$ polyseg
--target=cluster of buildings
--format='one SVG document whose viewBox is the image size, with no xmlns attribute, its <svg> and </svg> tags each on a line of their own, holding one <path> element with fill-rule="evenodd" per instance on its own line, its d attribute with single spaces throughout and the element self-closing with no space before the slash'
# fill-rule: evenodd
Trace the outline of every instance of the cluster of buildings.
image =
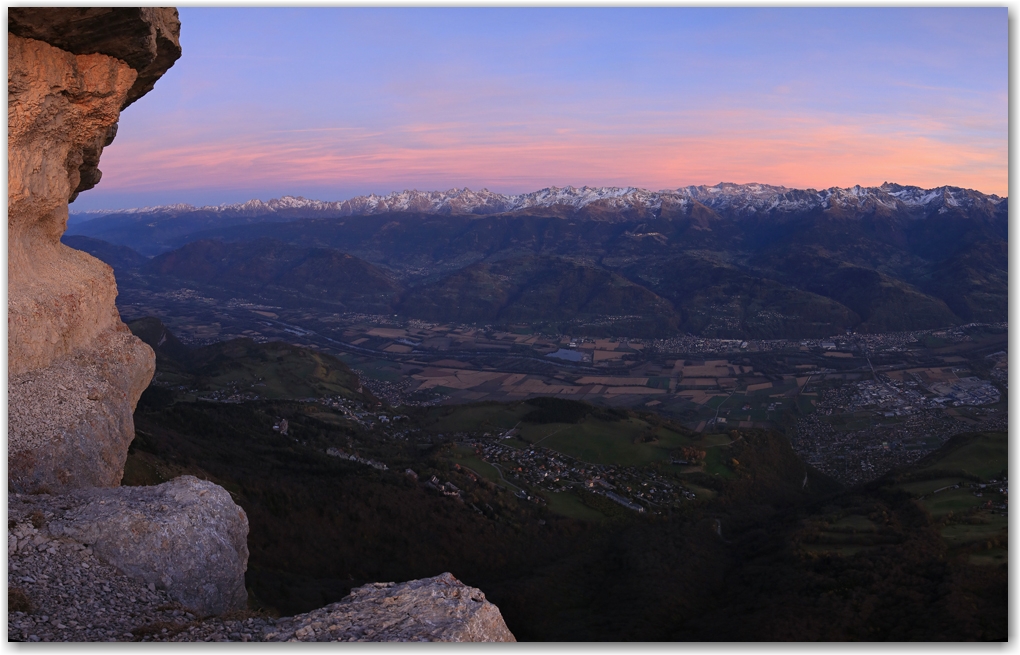
<svg viewBox="0 0 1020 655">
<path fill-rule="evenodd" d="M 203 392 L 196 390 L 189 390 L 189 392 L 196 394 L 197 399 L 210 402 L 231 403 L 240 403 L 261 400 L 261 395 L 252 391 L 242 391 L 236 387 L 224 390 L 215 390 L 207 392 L 203 395 L 198 395 Z"/>
<path fill-rule="evenodd" d="M 443 495 L 457 499 L 463 502 L 463 498 L 462 491 L 450 481 L 442 482 L 437 476 L 433 475 L 425 483 L 426 487 L 442 493 Z M 413 477 L 417 480 L 417 474 Z M 414 473 L 409 468 L 409 472 Z"/>
<path fill-rule="evenodd" d="M 872 380 L 865 380 L 848 389 L 852 394 L 845 405 L 841 405 L 840 409 L 846 412 L 853 412 L 865 409 L 873 410 L 876 414 L 887 417 L 908 415 L 916 408 L 931 406 L 924 395 L 915 389 L 896 389 L 902 384 Z M 833 408 L 828 408 L 830 413 Z"/>
<path fill-rule="evenodd" d="M 1007 416 L 1005 412 L 979 408 L 969 411 L 974 416 L 969 420 L 960 420 L 935 404 L 897 396 L 881 382 L 867 381 L 856 384 L 827 389 L 821 393 L 816 411 L 798 420 L 792 443 L 797 452 L 811 465 L 846 484 L 855 484 L 876 478 L 894 468 L 911 464 L 938 447 L 955 434 L 982 429 L 997 430 L 1006 428 Z"/>
<path fill-rule="evenodd" d="M 694 493 L 654 470 L 614 465 L 599 465 L 582 462 L 547 448 L 537 447 L 522 449 L 504 445 L 494 440 L 477 440 L 470 442 L 479 458 L 495 466 L 509 483 L 515 486 L 522 484 L 531 489 L 554 493 L 567 492 L 577 488 L 600 494 L 634 511 L 658 513 L 666 508 L 678 506 L 695 498 Z"/>
<path fill-rule="evenodd" d="M 974 323 L 942 330 L 927 330 L 881 333 L 863 333 L 851 332 L 818 339 L 774 339 L 770 340 L 754 339 L 747 340 L 698 337 L 690 334 L 683 334 L 668 338 L 652 340 L 649 347 L 651 351 L 668 354 L 721 353 L 742 351 L 749 352 L 767 352 L 797 350 L 822 350 L 846 352 L 895 352 L 902 351 L 904 347 L 928 336 L 934 336 L 951 343 L 967 342 L 972 338 L 966 334 L 967 329 L 989 325 L 998 328 L 1006 328 L 1007 323 L 987 324 Z"/>
<path fill-rule="evenodd" d="M 407 420 L 408 416 L 383 410 L 378 407 L 372 408 L 366 407 L 364 403 L 341 396 L 335 396 L 318 399 L 308 399 L 340 412 L 345 418 L 367 430 L 378 428 L 387 436 L 397 438 L 406 437 L 407 431 L 401 429 Z"/>
<path fill-rule="evenodd" d="M 410 388 L 416 381 L 407 375 L 395 382 L 378 380 L 373 379 L 356 370 L 359 374 L 359 378 L 362 383 L 372 394 L 392 407 L 407 406 L 428 407 L 442 404 L 449 396 L 430 390 L 410 392 Z"/>
<path fill-rule="evenodd" d="M 940 394 L 932 402 L 944 404 L 950 404 L 954 406 L 971 405 L 981 405 L 995 403 L 1000 400 L 1001 394 L 993 384 L 975 377 L 971 376 L 949 382 L 933 384 L 930 389 L 933 393 Z"/>
<path fill-rule="evenodd" d="M 977 497 L 982 498 L 988 497 L 985 507 L 990 510 L 999 511 L 1004 514 L 1008 514 L 1008 478 L 1000 479 L 991 479 L 986 483 L 970 483 L 971 492 Z"/>
<path fill-rule="evenodd" d="M 829 350 L 850 351 L 856 348 L 847 337 L 832 337 L 824 339 L 803 339 L 799 340 L 777 339 L 740 339 L 706 338 L 686 334 L 675 337 L 653 340 L 649 346 L 651 351 L 666 354 L 693 354 L 697 353 L 716 354 L 743 352 L 771 352 L 815 350 Z"/>
<path fill-rule="evenodd" d="M 325 451 L 327 455 L 370 466 L 379 470 L 384 471 L 388 470 L 388 466 L 381 462 L 362 457 L 356 454 L 348 453 L 339 449 L 334 447 L 330 447 Z"/>
</svg>

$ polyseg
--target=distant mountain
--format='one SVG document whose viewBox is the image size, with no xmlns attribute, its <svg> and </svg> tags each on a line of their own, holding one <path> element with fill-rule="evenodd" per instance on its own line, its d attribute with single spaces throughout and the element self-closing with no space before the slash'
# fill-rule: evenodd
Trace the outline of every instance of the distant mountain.
<svg viewBox="0 0 1020 655">
<path fill-rule="evenodd" d="M 923 207 L 970 208 L 981 205 L 996 207 L 1007 199 L 970 190 L 947 186 L 930 189 L 886 183 L 879 187 L 859 187 L 800 190 L 763 184 L 743 184 L 722 183 L 712 186 L 691 186 L 655 192 L 634 187 L 550 187 L 526 194 L 499 194 L 483 189 L 477 192 L 467 188 L 442 191 L 405 190 L 382 196 L 373 194 L 340 201 L 323 201 L 287 196 L 265 202 L 255 199 L 243 203 L 198 207 L 186 204 L 178 204 L 121 210 L 101 210 L 74 214 L 78 221 L 116 215 L 175 215 L 204 212 L 225 216 L 255 217 L 276 214 L 282 216 L 320 214 L 332 216 L 350 216 L 405 212 L 484 215 L 547 207 L 562 206 L 579 210 L 590 207 L 617 211 L 640 210 L 653 214 L 681 210 L 696 202 L 714 209 L 746 214 L 776 211 L 790 212 L 840 207 L 861 211 Z"/>
<path fill-rule="evenodd" d="M 576 332 L 590 334 L 623 334 L 637 337 L 656 336 L 675 332 L 682 319 L 669 302 L 640 286 L 599 266 L 579 264 L 552 257 L 523 257 L 492 262 L 482 262 L 468 266 L 436 282 L 411 289 L 404 296 L 396 310 L 406 315 L 431 321 L 509 325 L 522 323 L 556 332 Z"/>
<path fill-rule="evenodd" d="M 309 298 L 339 304 L 350 310 L 364 311 L 387 310 L 401 288 L 386 272 L 360 259 L 334 249 L 294 246 L 277 240 L 264 238 L 248 241 L 227 243 L 213 240 L 196 241 L 174 251 L 157 256 L 143 267 L 142 272 L 148 275 L 169 276 L 242 292 L 292 296 L 296 294 Z"/>
<path fill-rule="evenodd" d="M 680 330 L 708 336 L 769 338 L 826 336 L 848 329 L 875 331 L 935 328 L 963 322 L 1007 320 L 1008 206 L 1006 199 L 950 186 L 929 190 L 886 183 L 882 187 L 804 190 L 756 184 L 703 186 L 656 192 L 632 188 L 551 188 L 528 194 L 504 195 L 483 191 L 407 192 L 329 203 L 293 198 L 198 209 L 176 206 L 108 214 L 74 226 L 68 232 L 92 236 L 154 255 L 181 248 L 166 265 L 150 263 L 146 271 L 246 289 L 296 290 L 302 298 L 335 299 L 346 307 L 376 307 L 448 320 L 459 318 L 537 320 L 524 306 L 548 308 L 550 325 L 593 315 L 583 306 L 550 302 L 554 295 L 513 299 L 544 277 L 539 267 L 569 277 L 584 268 L 578 285 L 596 284 L 590 272 L 628 282 L 634 295 L 603 317 L 642 296 L 648 303 L 632 314 L 655 318 L 644 327 L 663 335 Z M 475 282 L 496 295 L 486 298 L 470 288 Z M 361 262 L 348 261 L 320 250 L 342 251 Z M 260 239 L 276 239 L 274 247 L 249 245 Z M 209 240 L 213 242 L 187 250 L 188 243 Z M 332 270 L 344 260 L 347 271 Z"/>
<path fill-rule="evenodd" d="M 88 253 L 112 267 L 116 273 L 122 273 L 137 270 L 147 262 L 148 258 L 142 255 L 133 249 L 126 246 L 117 245 L 101 240 L 83 236 L 64 235 L 60 241 L 65 245 Z"/>
</svg>

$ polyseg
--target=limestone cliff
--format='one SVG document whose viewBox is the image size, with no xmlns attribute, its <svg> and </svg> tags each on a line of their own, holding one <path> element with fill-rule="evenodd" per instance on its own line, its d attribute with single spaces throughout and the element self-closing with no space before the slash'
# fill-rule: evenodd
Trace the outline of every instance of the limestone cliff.
<svg viewBox="0 0 1020 655">
<path fill-rule="evenodd" d="M 116 486 L 121 478 L 128 445 L 133 437 L 132 410 L 154 371 L 154 355 L 144 343 L 133 337 L 121 321 L 114 303 L 117 292 L 112 270 L 97 259 L 59 243 L 66 226 L 69 199 L 100 181 L 97 165 L 102 149 L 112 141 L 121 109 L 148 90 L 180 54 L 176 9 L 62 8 L 10 8 L 8 30 L 8 326 L 9 488 L 16 491 L 59 491 L 90 486 Z"/>
<path fill-rule="evenodd" d="M 8 16 L 8 490 L 54 498 L 61 518 L 52 524 L 56 534 L 88 542 L 100 558 L 131 578 L 166 591 L 171 599 L 204 612 L 218 613 L 245 608 L 244 572 L 247 561 L 247 517 L 222 488 L 185 477 L 145 491 L 118 487 L 134 431 L 132 415 L 136 402 L 154 374 L 154 352 L 125 327 L 115 306 L 117 291 L 112 269 L 95 258 L 59 243 L 68 219 L 68 202 L 100 181 L 99 156 L 115 135 L 120 111 L 148 90 L 180 55 L 178 11 L 171 8 L 11 8 Z M 8 512 L 18 504 L 9 497 Z"/>
</svg>

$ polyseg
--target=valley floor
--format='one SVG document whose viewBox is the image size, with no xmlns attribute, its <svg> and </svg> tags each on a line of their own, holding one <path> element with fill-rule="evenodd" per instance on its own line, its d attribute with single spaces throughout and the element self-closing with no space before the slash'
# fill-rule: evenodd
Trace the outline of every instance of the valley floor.
<svg viewBox="0 0 1020 655">
<path fill-rule="evenodd" d="M 391 316 L 333 313 L 309 307 L 292 309 L 237 299 L 221 302 L 189 289 L 158 293 L 126 287 L 118 301 L 124 320 L 157 315 L 186 343 L 198 345 L 244 336 L 258 342 L 282 340 L 339 356 L 356 371 L 372 394 L 393 406 L 425 406 L 482 402 L 514 402 L 538 396 L 552 396 L 609 406 L 651 410 L 700 433 L 747 429 L 778 429 L 787 433 L 804 460 L 850 486 L 873 479 L 894 468 L 912 463 L 960 432 L 1004 429 L 1007 422 L 1007 326 L 978 324 L 944 329 L 880 334 L 846 334 L 820 339 L 733 340 L 684 336 L 667 339 L 609 338 L 534 333 L 527 325 L 510 332 L 468 325 L 430 323 Z M 258 389 L 237 389 L 236 400 L 259 398 Z"/>
</svg>

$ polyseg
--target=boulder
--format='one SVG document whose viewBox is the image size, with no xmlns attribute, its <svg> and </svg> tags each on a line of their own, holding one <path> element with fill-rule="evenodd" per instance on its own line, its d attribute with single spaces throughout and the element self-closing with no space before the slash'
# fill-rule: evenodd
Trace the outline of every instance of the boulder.
<svg viewBox="0 0 1020 655">
<path fill-rule="evenodd" d="M 497 607 L 488 601 L 480 590 L 465 585 L 448 572 L 434 577 L 401 583 L 373 583 L 352 590 L 350 595 L 338 602 L 310 612 L 277 620 L 271 631 L 264 636 L 265 641 L 361 641 L 384 642 L 418 641 L 467 642 L 515 642 Z"/>
<path fill-rule="evenodd" d="M 246 608 L 247 598 L 244 576 L 248 558 L 247 538 L 248 522 L 244 511 L 234 503 L 228 492 L 218 485 L 190 476 L 182 476 L 159 486 L 82 489 L 54 498 L 51 517 L 45 526 L 51 536 L 68 538 L 91 547 L 96 556 L 131 578 L 167 591 L 171 598 L 200 615 L 217 615 Z"/>
</svg>

